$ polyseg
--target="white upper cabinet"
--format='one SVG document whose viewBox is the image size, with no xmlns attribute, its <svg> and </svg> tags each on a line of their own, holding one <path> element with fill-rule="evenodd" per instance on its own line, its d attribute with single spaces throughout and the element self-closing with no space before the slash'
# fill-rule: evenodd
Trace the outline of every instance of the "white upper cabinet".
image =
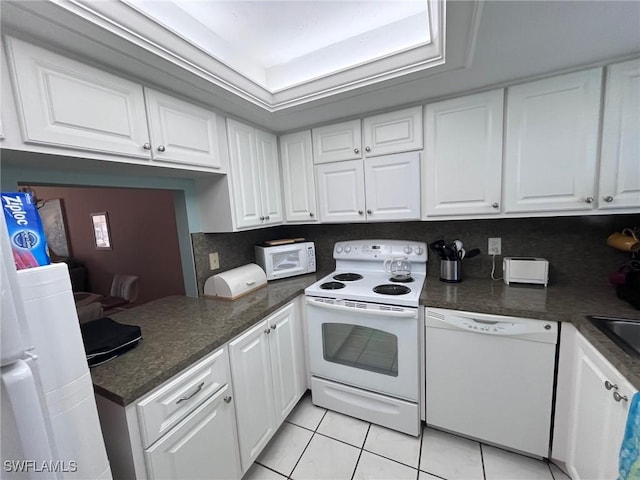
<svg viewBox="0 0 640 480">
<path fill-rule="evenodd" d="M 316 128 L 312 129 L 313 141 L 313 155 L 315 164 L 349 160 L 367 157 L 384 155 L 422 149 L 423 145 L 422 126 L 422 107 L 418 106 L 386 113 L 365 118 Z"/>
<path fill-rule="evenodd" d="M 320 216 L 321 221 L 329 223 L 340 222 L 349 222 L 411 220 L 418 220 L 420 216 L 420 153 L 411 152 L 379 157 L 317 165 L 316 170 Z"/>
<path fill-rule="evenodd" d="M 256 129 L 256 136 L 258 167 L 260 172 L 259 183 L 262 201 L 262 211 L 265 217 L 262 224 L 267 225 L 283 223 L 282 202 L 280 172 L 278 158 L 278 154 L 277 137 L 269 133 Z"/>
<path fill-rule="evenodd" d="M 401 154 L 389 155 L 364 159 L 365 181 L 366 217 L 368 221 L 420 220 L 420 154 L 415 152 Z"/>
<path fill-rule="evenodd" d="M 316 175 L 320 220 L 325 223 L 348 222 L 361 222 L 365 221 L 364 211 L 365 207 L 364 178 L 364 168 L 362 160 L 349 160 L 351 161 L 329 163 L 316 166 Z"/>
<path fill-rule="evenodd" d="M 425 159 L 422 185 L 424 206 L 423 217 L 458 215 L 489 215 L 501 213 L 503 116 L 504 91 L 500 89 L 426 105 L 425 110 Z"/>
<path fill-rule="evenodd" d="M 582 211 L 594 208 L 602 69 L 596 68 L 510 87 L 507 93 L 507 118 L 504 180 L 505 212 L 529 212 Z"/>
<path fill-rule="evenodd" d="M 153 160 L 175 162 L 217 169 L 221 168 L 219 149 L 218 144 L 217 117 L 215 113 L 179 99 L 151 89 L 145 88 L 145 92 Z"/>
<path fill-rule="evenodd" d="M 233 202 L 235 211 L 236 227 L 240 229 L 282 223 L 282 217 L 280 179 L 277 151 L 277 138 L 272 135 L 231 119 L 227 119 L 230 163 Z"/>
<path fill-rule="evenodd" d="M 362 158 L 361 145 L 361 122 L 359 119 L 351 121 L 320 127 L 312 129 L 313 143 L 313 156 L 315 164 L 355 159 Z"/>
<path fill-rule="evenodd" d="M 138 163 L 150 160 L 166 166 L 176 166 L 182 169 L 224 172 L 218 138 L 224 138 L 224 123 L 219 121 L 215 112 L 113 75 L 105 71 L 7 36 L 6 41 L 23 143 L 18 145 L 26 149 L 28 145 L 35 150 L 77 156 Z"/>
<path fill-rule="evenodd" d="M 608 67 L 606 84 L 603 122 L 598 206 L 602 209 L 640 208 L 640 60 L 633 60 Z"/>
<path fill-rule="evenodd" d="M 422 126 L 422 108 L 419 106 L 365 118 L 363 122 L 364 150 L 364 156 L 376 156 L 422 149 L 423 145 Z"/>
<path fill-rule="evenodd" d="M 284 209 L 286 222 L 305 223 L 313 223 L 318 221 L 314 169 L 312 150 L 311 130 L 285 135 L 279 137 L 283 185 Z"/>
<path fill-rule="evenodd" d="M 5 37 L 24 142 L 122 155 L 150 159 L 150 144 L 147 130 L 143 89 L 140 85 L 57 54 L 13 38 Z"/>
</svg>

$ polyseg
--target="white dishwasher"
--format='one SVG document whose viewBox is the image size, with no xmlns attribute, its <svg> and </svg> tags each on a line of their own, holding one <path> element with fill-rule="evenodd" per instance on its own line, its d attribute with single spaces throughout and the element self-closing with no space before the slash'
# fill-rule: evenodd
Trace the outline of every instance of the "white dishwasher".
<svg viewBox="0 0 640 480">
<path fill-rule="evenodd" d="M 426 423 L 431 426 L 538 457 L 549 457 L 550 432 L 558 325 L 554 322 L 432 308 L 426 308 L 426 339 Z"/>
</svg>

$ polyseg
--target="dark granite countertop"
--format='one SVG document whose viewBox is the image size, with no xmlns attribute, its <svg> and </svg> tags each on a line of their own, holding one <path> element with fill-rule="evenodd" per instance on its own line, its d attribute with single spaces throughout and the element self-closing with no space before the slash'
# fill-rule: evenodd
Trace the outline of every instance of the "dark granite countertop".
<svg viewBox="0 0 640 480">
<path fill-rule="evenodd" d="M 144 340 L 137 347 L 111 362 L 91 370 L 92 379 L 97 393 L 121 405 L 128 405 L 230 340 L 301 294 L 306 287 L 323 277 L 323 272 L 270 282 L 267 286 L 236 300 L 174 296 L 157 300 L 111 316 L 115 321 L 141 326 Z M 640 311 L 618 299 L 610 286 L 574 286 L 552 285 L 548 287 L 507 285 L 501 282 L 487 279 L 468 279 L 458 284 L 447 284 L 429 277 L 421 296 L 421 305 L 434 307 L 573 323 L 590 342 L 636 387 L 640 387 L 640 361 L 629 356 L 586 320 L 584 315 L 609 315 L 640 319 Z"/>
<path fill-rule="evenodd" d="M 234 300 L 229 300 L 204 297 L 197 298 L 181 296 L 166 297 L 110 316 L 117 322 L 141 326 L 143 341 L 133 349 L 108 363 L 91 369 L 92 380 L 97 393 L 125 407 L 230 340 L 301 294 L 305 288 L 320 279 L 321 275 L 311 274 L 270 282 L 267 286 Z"/>
</svg>

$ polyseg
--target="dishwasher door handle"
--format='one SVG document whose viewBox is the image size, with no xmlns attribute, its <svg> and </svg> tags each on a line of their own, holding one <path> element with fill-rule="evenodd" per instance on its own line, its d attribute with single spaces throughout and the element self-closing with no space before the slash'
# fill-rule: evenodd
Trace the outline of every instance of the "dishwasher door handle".
<svg viewBox="0 0 640 480">
<path fill-rule="evenodd" d="M 367 309 L 355 307 L 351 307 L 340 305 L 327 303 L 307 298 L 306 301 L 307 305 L 323 308 L 328 310 L 341 311 L 353 313 L 358 313 L 364 315 L 371 315 L 392 317 L 401 318 L 417 318 L 418 315 L 417 310 L 413 311 L 409 310 L 395 311 L 391 309 L 387 310 Z"/>
</svg>

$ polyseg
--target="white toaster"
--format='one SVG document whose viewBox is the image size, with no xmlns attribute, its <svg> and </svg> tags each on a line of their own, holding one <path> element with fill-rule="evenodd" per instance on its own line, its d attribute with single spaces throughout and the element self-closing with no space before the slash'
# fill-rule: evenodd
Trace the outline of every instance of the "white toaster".
<svg viewBox="0 0 640 480">
<path fill-rule="evenodd" d="M 548 269 L 549 265 L 547 260 L 543 258 L 527 257 L 505 257 L 503 260 L 503 275 L 504 283 L 508 285 L 514 283 L 542 284 L 546 287 L 548 283 Z"/>
</svg>

